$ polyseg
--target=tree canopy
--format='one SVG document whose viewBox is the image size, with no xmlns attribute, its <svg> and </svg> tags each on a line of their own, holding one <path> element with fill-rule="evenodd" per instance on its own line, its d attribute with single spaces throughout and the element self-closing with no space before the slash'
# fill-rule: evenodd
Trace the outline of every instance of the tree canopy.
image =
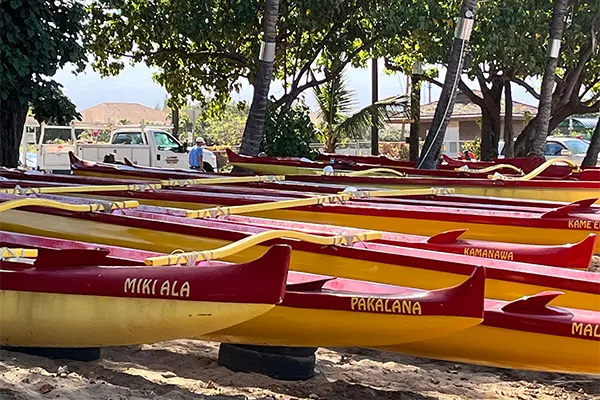
<svg viewBox="0 0 600 400">
<path fill-rule="evenodd" d="M 543 0 L 491 0 L 479 3 L 475 25 L 468 48 L 470 61 L 463 71 L 480 86 L 480 94 L 471 89 L 463 79 L 459 83 L 459 89 L 465 93 L 471 101 L 480 106 L 482 113 L 482 157 L 489 158 L 495 157 L 501 128 L 500 105 L 503 90 L 506 82 L 525 87 L 534 97 L 539 99 L 538 90 L 527 83 L 525 79 L 542 76 L 546 64 L 549 29 L 553 4 Z M 600 2 L 580 0 L 572 3 L 569 10 L 559 62 L 558 84 L 554 92 L 550 130 L 571 113 L 588 113 L 600 106 L 597 102 L 599 63 L 600 52 L 593 53 L 591 44 L 598 35 Z M 386 67 L 409 73 L 417 60 L 432 65 L 447 65 L 450 47 L 454 34 L 456 14 L 460 5 L 458 1 L 442 2 L 427 0 L 428 17 L 423 19 L 423 25 L 417 26 L 410 37 L 396 38 L 383 44 L 381 54 L 387 58 Z M 431 69 L 419 76 L 423 79 L 441 86 L 440 82 L 435 79 L 438 71 Z M 530 133 L 535 130 L 535 117 L 526 128 L 519 144 L 528 142 Z M 527 153 L 526 145 L 519 146 L 519 154 Z"/>
<path fill-rule="evenodd" d="M 58 69 L 69 63 L 75 63 L 83 68 L 85 53 L 81 44 L 85 11 L 81 3 L 73 0 L 1 0 L 0 25 L 0 130 L 0 165 L 17 167 L 19 146 L 27 113 L 30 106 L 35 117 L 40 121 L 52 121 L 63 124 L 69 122 L 78 115 L 72 102 L 62 93 L 61 85 L 51 79 Z"/>
<path fill-rule="evenodd" d="M 86 44 L 94 52 L 94 67 L 105 75 L 117 74 L 127 62 L 142 62 L 159 70 L 154 78 L 182 105 L 189 99 L 223 107 L 230 102 L 229 93 L 241 89 L 241 79 L 246 78 L 252 84 L 255 79 L 259 46 L 260 23 L 264 1 L 256 0 L 236 0 L 232 1 L 212 0 L 198 3 L 190 0 L 152 2 L 147 0 L 96 0 L 90 4 L 91 21 Z M 284 82 L 286 92 L 275 100 L 276 105 L 289 106 L 302 92 L 334 78 L 347 64 L 364 65 L 374 44 L 383 38 L 406 36 L 411 28 L 411 6 L 417 1 L 367 0 L 285 0 L 280 2 L 274 66 L 274 78 Z M 334 59 L 331 55 L 340 61 L 334 66 L 326 60 Z"/>
</svg>

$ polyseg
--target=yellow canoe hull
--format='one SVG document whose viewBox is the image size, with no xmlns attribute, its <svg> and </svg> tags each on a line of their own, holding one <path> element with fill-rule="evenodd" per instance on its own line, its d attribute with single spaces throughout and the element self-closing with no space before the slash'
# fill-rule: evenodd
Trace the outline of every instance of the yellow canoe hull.
<svg viewBox="0 0 600 400">
<path fill-rule="evenodd" d="M 3 230 L 28 234 L 134 248 L 144 250 L 169 253 L 176 249 L 187 251 L 214 249 L 230 243 L 230 241 L 169 232 L 164 232 L 132 227 L 122 226 L 91 221 L 16 210 L 0 213 L 0 223 Z M 294 250 L 292 254 L 290 270 L 405 286 L 429 290 L 438 289 L 458 285 L 466 279 L 465 275 L 374 261 L 365 261 L 356 259 L 342 258 L 331 255 Z M 485 298 L 511 301 L 524 295 L 533 295 L 553 288 L 520 282 L 498 280 L 487 277 L 486 281 Z M 560 289 L 566 293 L 552 301 L 552 305 L 600 311 L 600 295 Z M 257 259 L 267 250 L 267 246 L 255 246 L 224 259 L 236 263 Z"/>
<path fill-rule="evenodd" d="M 535 370 L 550 372 L 591 374 L 600 374 L 600 342 L 592 340 L 583 340 L 571 337 L 558 336 L 512 330 L 480 325 L 472 328 L 445 336 L 419 342 L 388 347 L 383 349 L 412 355 L 429 357 L 451 361 L 471 363 L 496 367 Z"/>
<path fill-rule="evenodd" d="M 481 323 L 483 319 L 475 318 L 446 316 L 406 315 L 375 313 L 360 313 L 347 311 L 293 308 L 284 306 L 275 306 L 272 310 L 256 318 L 221 331 L 209 334 L 205 338 L 212 341 L 258 345 L 326 347 L 347 346 L 369 347 L 405 343 L 437 337 L 470 328 Z"/>
<path fill-rule="evenodd" d="M 564 190 L 532 188 L 511 188 L 452 185 L 453 179 L 447 178 L 447 184 L 442 186 L 455 188 L 456 194 L 495 197 L 504 197 L 537 200 L 568 202 L 572 202 L 584 199 L 599 197 L 599 190 L 595 189 L 574 189 Z M 240 167 L 252 169 L 256 174 L 291 175 L 318 175 L 322 174 L 323 170 L 318 168 L 306 168 L 291 166 L 283 166 L 263 164 L 258 164 L 232 163 L 233 166 L 239 165 Z M 400 189 L 415 189 L 419 188 L 430 187 L 432 184 L 417 185 L 387 184 L 374 182 L 368 184 L 369 187 L 374 187 Z M 101 174 L 94 175 L 89 173 L 83 173 L 77 172 L 78 175 L 100 176 Z M 109 175 L 103 175 L 105 178 Z"/>
<path fill-rule="evenodd" d="M 199 338 L 203 335 L 241 323 L 265 313 L 272 309 L 274 305 L 187 301 L 182 300 L 92 296 L 1 290 L 0 295 L 0 344 L 7 346 L 48 347 L 101 347 L 151 343 L 182 338 Z"/>
<path fill-rule="evenodd" d="M 471 186 L 452 186 L 453 180 L 448 178 L 447 183 L 441 186 L 455 189 L 455 193 L 461 195 L 468 195 L 492 197 L 499 197 L 562 202 L 570 203 L 584 199 L 596 198 L 599 197 L 599 189 L 571 188 L 567 190 L 563 190 L 538 188 L 526 188 L 522 187 L 516 188 L 489 187 Z M 306 168 L 275 166 L 265 166 L 265 168 L 251 168 L 258 174 L 281 175 L 300 175 L 320 174 L 322 170 Z M 393 184 L 377 183 L 368 183 L 368 187 L 375 187 L 393 189 L 421 189 L 431 187 L 431 184 L 416 185 L 412 184 Z M 95 177 L 114 178 L 114 175 L 90 172 L 76 171 L 76 175 Z M 120 176 L 119 179 L 141 179 L 138 177 Z M 600 199 L 595 203 L 600 205 Z M 297 169 L 291 172 L 290 168 Z"/>
<path fill-rule="evenodd" d="M 272 219 L 314 223 L 340 226 L 340 233 L 345 227 L 349 227 L 424 236 L 433 236 L 445 231 L 460 229 L 468 229 L 460 238 L 477 240 L 538 245 L 560 245 L 579 242 L 588 237 L 589 233 L 594 233 L 600 237 L 600 230 L 542 228 L 507 225 L 492 225 L 481 223 L 468 223 L 460 221 L 451 221 L 429 220 L 410 218 L 388 218 L 379 216 L 303 211 L 280 209 L 244 214 L 245 216 Z M 221 204 L 212 204 L 183 202 L 135 198 L 141 204 L 174 208 L 191 209 L 200 209 L 213 207 Z M 119 197 L 75 194 L 71 196 L 111 200 L 124 200 Z M 600 254 L 600 240 L 597 240 L 594 250 L 595 254 Z"/>
</svg>

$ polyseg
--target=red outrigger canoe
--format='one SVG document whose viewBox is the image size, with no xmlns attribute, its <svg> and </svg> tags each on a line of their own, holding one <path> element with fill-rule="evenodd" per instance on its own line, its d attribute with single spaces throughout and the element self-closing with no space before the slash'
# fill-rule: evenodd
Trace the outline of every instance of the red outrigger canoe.
<svg viewBox="0 0 600 400">
<path fill-rule="evenodd" d="M 548 306 L 548 302 L 559 296 L 559 292 L 544 292 L 510 302 L 485 300 L 483 323 L 451 333 L 432 332 L 421 325 L 426 306 L 422 305 L 422 314 L 407 316 L 416 322 L 408 326 L 408 330 L 418 328 L 419 340 L 379 348 L 422 356 L 504 367 L 575 373 L 600 373 L 600 352 L 596 351 L 600 338 L 594 335 L 593 328 L 600 323 L 600 313 L 575 309 Z M 368 299 L 391 293 L 413 299 L 417 296 L 427 297 L 426 292 L 410 289 L 314 275 L 290 272 L 283 303 L 262 316 L 219 332 L 207 335 L 207 339 L 239 343 L 262 344 L 286 344 L 310 343 L 320 346 L 336 343 L 354 344 L 375 343 L 388 336 L 404 334 L 390 325 L 396 315 L 388 316 L 388 324 L 365 324 L 364 318 L 383 318 L 382 313 L 341 311 L 335 305 L 338 300 L 350 301 L 350 308 L 357 290 Z M 480 316 L 482 275 L 480 269 L 478 274 L 471 276 L 466 282 L 455 288 L 429 293 L 430 299 L 442 293 L 449 297 L 460 294 L 462 312 L 468 313 L 464 307 L 472 308 L 472 320 Z M 95 249 L 97 245 L 18 234 L 0 233 L 0 244 L 19 245 L 43 249 Z M 113 258 L 120 259 L 122 264 L 141 261 L 155 254 L 130 249 L 104 246 Z M 446 327 L 454 321 L 456 317 L 448 316 Z M 446 304 L 444 314 L 452 314 Z M 337 315 L 343 316 L 344 320 L 336 319 Z"/>
<path fill-rule="evenodd" d="M 484 268 L 475 268 L 471 276 L 458 286 L 439 290 L 427 291 L 293 272 L 289 272 L 282 302 L 255 321 L 241 321 L 216 333 L 209 333 L 208 337 L 222 341 L 249 343 L 264 345 L 309 346 L 371 346 L 399 344 L 441 336 L 476 326 L 482 322 L 485 273 Z M 53 271 L 31 271 L 27 281 L 37 281 L 36 276 L 49 279 L 45 286 L 52 285 L 54 276 L 71 274 L 76 288 L 82 273 L 71 270 L 69 264 L 61 268 L 60 260 L 66 256 L 70 256 L 68 263 L 74 263 L 73 256 L 81 258 L 88 256 L 97 257 L 100 252 L 112 261 L 110 265 L 133 264 L 146 270 L 142 275 L 146 277 L 166 269 L 180 272 L 186 268 L 202 272 L 233 268 L 222 262 L 205 261 L 191 267 L 173 267 L 161 268 L 143 267 L 145 259 L 159 255 L 133 249 L 114 247 L 102 247 L 92 244 L 10 233 L 0 231 L 0 246 L 24 246 L 37 249 L 47 264 L 49 258 L 53 258 Z M 241 296 L 253 288 L 264 287 L 252 281 L 275 278 L 267 274 L 257 273 L 253 280 L 240 273 L 239 280 L 246 278 L 245 287 L 241 288 L 232 282 L 230 291 L 235 295 L 238 290 Z M 140 276 L 139 272 L 132 275 L 130 267 L 110 268 L 109 273 L 129 276 Z M 164 329 L 177 329 L 177 324 L 170 325 L 170 320 L 166 318 L 161 324 Z M 86 286 L 90 279 L 80 281 L 86 293 L 94 291 L 95 287 Z M 193 292 L 205 290 L 197 296 L 210 292 L 204 287 L 193 286 Z M 108 327 L 114 326 L 111 320 L 105 318 Z M 91 268 L 90 273 L 98 273 L 98 268 Z M 179 278 L 180 282 L 186 277 L 184 272 Z M 132 290 L 141 291 L 133 284 Z M 209 278 L 204 285 L 212 282 Z"/>
<path fill-rule="evenodd" d="M 454 228 L 442 233 L 433 226 L 429 237 L 407 234 L 385 233 L 384 242 L 394 245 L 475 256 L 563 267 L 584 269 L 588 267 L 592 255 L 596 248 L 596 234 L 592 233 L 571 244 L 553 245 L 541 245 L 510 243 L 490 240 L 475 240 L 464 237 L 467 229 Z M 127 197 L 151 204 L 162 204 L 173 207 L 197 208 L 203 205 L 241 205 L 301 197 L 309 197 L 307 193 L 302 194 L 293 192 L 269 189 L 234 188 L 226 186 L 188 187 L 148 192 L 115 192 L 105 193 L 99 192 L 95 194 L 116 197 Z M 521 215 L 514 212 L 524 212 L 543 221 L 545 217 L 562 209 L 572 207 L 563 205 L 558 209 L 522 207 L 507 212 L 511 215 Z M 61 186 L 58 182 L 49 183 L 37 181 L 7 180 L 0 182 L 0 187 Z M 296 223 L 282 219 L 275 221 L 257 219 L 256 224 L 264 226 L 267 224 L 272 228 L 293 226 L 295 230 L 303 230 L 307 223 Z M 80 183 L 96 183 L 99 178 L 102 184 L 107 182 L 104 178 L 69 177 L 64 181 Z M 312 224 L 311 231 L 328 232 L 350 228 L 338 226 L 321 226 Z M 582 207 L 579 208 L 581 215 L 588 214 L 593 217 L 600 214 L 597 207 Z M 416 204 L 410 204 L 411 200 L 397 199 L 383 199 L 390 201 L 396 200 L 401 206 L 406 200 L 413 209 L 419 201 L 413 200 Z M 317 213 L 323 211 L 327 211 L 330 205 L 315 207 L 303 207 L 309 210 L 315 209 Z M 462 220 L 457 208 L 449 210 L 457 212 L 457 228 L 463 222 L 469 222 L 469 218 Z M 253 224 L 256 218 L 248 218 L 238 217 L 237 221 Z M 387 205 L 391 203 L 375 201 L 371 203 Z M 254 192 L 260 193 L 260 196 L 250 194 Z M 35 176 L 40 179 L 48 175 Z M 488 212 L 486 209 L 477 212 Z M 284 218 L 276 214 L 276 218 Z M 280 197 L 283 195 L 293 197 Z"/>
<path fill-rule="evenodd" d="M 249 216 L 261 217 L 302 222 L 309 222 L 427 236 L 433 236 L 443 231 L 459 229 L 468 229 L 462 236 L 467 239 L 540 245 L 559 245 L 579 242 L 587 238 L 590 233 L 598 234 L 600 230 L 600 212 L 590 206 L 593 199 L 567 205 L 563 207 L 539 212 L 527 212 L 497 211 L 488 209 L 458 208 L 396 204 L 381 202 L 357 201 L 348 201 L 343 204 L 328 204 L 259 212 L 252 212 Z M 105 196 L 134 199 L 146 204 L 177 208 L 198 209 L 214 206 L 235 206 L 296 199 L 297 195 L 279 196 L 245 195 L 169 189 L 165 190 L 125 192 L 97 192 L 96 196 Z M 600 253 L 600 243 L 597 243 L 594 251 Z"/>
<path fill-rule="evenodd" d="M 398 285 L 430 290 L 452 286 L 460 283 L 471 273 L 474 265 L 485 266 L 487 275 L 486 298 L 509 300 L 547 290 L 560 290 L 566 294 L 556 299 L 556 305 L 600 311 L 600 275 L 588 272 L 467 256 L 394 246 L 380 243 L 358 242 L 352 246 L 328 247 L 292 240 L 281 239 L 267 242 L 231 256 L 225 261 L 240 262 L 254 259 L 264 251 L 266 246 L 280 243 L 291 245 L 294 249 L 291 268 L 297 271 Z M 140 206 L 139 209 L 114 210 L 110 213 L 80 213 L 36 207 L 7 211 L 0 214 L 0 221 L 4 230 L 73 240 L 80 240 L 108 245 L 124 245 L 141 249 L 168 253 L 176 249 L 187 251 L 208 250 L 225 245 L 267 230 L 263 228 L 210 219 L 206 220 L 182 218 L 168 214 L 172 211 L 161 207 Z M 40 195 L 42 197 L 77 204 L 88 204 L 94 200 L 69 197 Z M 20 196 L 2 195 L 0 200 L 13 200 Z M 337 231 L 330 234 L 335 235 L 341 233 Z"/>
<path fill-rule="evenodd" d="M 274 247 L 258 260 L 238 265 L 213 265 L 202 268 L 191 266 L 174 266 L 166 268 L 149 268 L 134 259 L 124 260 L 112 257 L 109 251 L 97 248 L 39 249 L 36 259 L 22 259 L 13 247 L 23 248 L 26 240 L 6 240 L 9 235 L 0 232 L 0 247 L 4 246 L 0 265 L 0 344 L 8 346 L 41 347 L 99 347 L 150 343 L 181 338 L 196 338 L 249 320 L 267 312 L 282 301 L 290 257 L 290 249 L 287 245 Z"/>
</svg>

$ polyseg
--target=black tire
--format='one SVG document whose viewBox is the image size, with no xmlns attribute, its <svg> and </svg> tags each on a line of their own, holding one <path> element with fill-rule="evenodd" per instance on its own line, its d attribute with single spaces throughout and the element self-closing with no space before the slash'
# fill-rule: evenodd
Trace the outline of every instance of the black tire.
<svg viewBox="0 0 600 400">
<path fill-rule="evenodd" d="M 253 350 L 251 346 L 242 346 L 223 343 L 220 345 L 218 363 L 235 372 L 250 372 L 259 373 L 275 379 L 296 381 L 309 379 L 313 377 L 316 358 L 314 354 L 302 357 L 297 357 Z"/>
<path fill-rule="evenodd" d="M 211 164 L 207 163 L 208 162 L 203 162 L 203 167 L 206 173 L 207 172 L 214 172 L 214 170 Z"/>
<path fill-rule="evenodd" d="M 314 355 L 318 348 L 316 347 L 293 347 L 271 346 L 242 345 L 237 345 L 238 347 L 259 352 L 296 357 L 306 357 Z"/>
<path fill-rule="evenodd" d="M 20 352 L 25 354 L 38 356 L 53 359 L 63 359 L 79 361 L 94 361 L 99 359 L 101 354 L 101 348 L 59 348 L 37 347 L 2 347 L 5 349 L 11 351 Z"/>
</svg>

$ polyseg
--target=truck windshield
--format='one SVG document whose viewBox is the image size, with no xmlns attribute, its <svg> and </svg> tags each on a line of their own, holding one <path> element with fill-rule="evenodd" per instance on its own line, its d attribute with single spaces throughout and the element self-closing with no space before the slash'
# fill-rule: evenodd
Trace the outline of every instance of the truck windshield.
<svg viewBox="0 0 600 400">
<path fill-rule="evenodd" d="M 172 136 L 165 132 L 158 131 L 154 131 L 153 133 L 157 146 L 158 150 L 168 150 L 177 149 L 181 146 L 179 142 L 175 140 Z"/>
</svg>

